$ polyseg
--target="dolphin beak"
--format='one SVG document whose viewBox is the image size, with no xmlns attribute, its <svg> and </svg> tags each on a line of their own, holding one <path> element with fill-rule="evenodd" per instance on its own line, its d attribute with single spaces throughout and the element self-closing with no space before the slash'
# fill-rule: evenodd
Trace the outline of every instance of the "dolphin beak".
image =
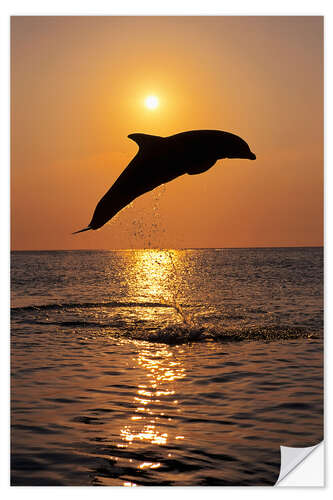
<svg viewBox="0 0 333 500">
<path fill-rule="evenodd" d="M 256 155 L 254 153 L 250 152 L 249 159 L 251 160 L 255 160 L 256 159 Z"/>
</svg>

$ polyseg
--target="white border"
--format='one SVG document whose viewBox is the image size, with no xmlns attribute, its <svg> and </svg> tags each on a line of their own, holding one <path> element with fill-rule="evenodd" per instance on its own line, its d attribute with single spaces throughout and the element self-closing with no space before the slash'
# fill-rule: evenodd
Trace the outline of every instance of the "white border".
<svg viewBox="0 0 333 500">
<path fill-rule="evenodd" d="M 197 496 L 208 495 L 212 498 L 219 498 L 223 495 L 227 495 L 228 499 L 238 498 L 240 494 L 246 495 L 247 500 L 267 499 L 267 488 L 213 487 L 161 488 L 95 488 L 93 493 L 89 487 L 66 487 L 62 488 L 28 487 L 8 488 L 9 462 L 8 458 L 9 442 L 8 428 L 9 420 L 9 406 L 3 403 L 9 400 L 9 319 L 8 315 L 9 305 L 8 251 L 9 247 L 9 114 L 9 15 L 16 15 L 325 15 L 325 45 L 326 49 L 325 66 L 325 114 L 326 136 L 325 147 L 326 201 L 325 205 L 326 277 L 325 294 L 326 306 L 329 302 L 329 286 L 332 282 L 332 266 L 329 262 L 331 247 L 331 233 L 327 221 L 332 213 L 332 202 L 328 194 L 332 190 L 328 161 L 332 156 L 329 142 L 331 101 L 328 89 L 332 89 L 331 65 L 332 55 L 331 48 L 332 36 L 331 1 L 287 0 L 272 2 L 255 0 L 229 1 L 168 0 L 168 3 L 149 0 L 123 0 L 116 2 L 104 0 L 85 1 L 57 0 L 57 2 L 47 2 L 40 0 L 20 1 L 16 0 L 8 1 L 4 0 L 0 7 L 1 22 L 0 26 L 1 74 L 1 101 L 0 105 L 1 141 L 1 169 L 0 196 L 2 220 L 1 227 L 1 259 L 2 271 L 1 302 L 1 348 L 0 353 L 2 390 L 1 395 L 1 446 L 0 479 L 2 497 L 6 499 L 21 496 L 27 497 L 31 496 L 34 500 L 45 497 L 56 498 L 60 495 L 69 498 L 90 499 L 92 495 L 123 497 L 135 494 L 136 497 L 159 499 L 186 495 Z M 284 498 L 294 498 L 299 495 L 305 499 L 329 494 L 330 485 L 324 489 L 306 489 L 270 488 L 269 495 L 283 494 Z M 326 329 L 326 337 L 333 334 L 329 330 L 332 323 L 328 307 L 325 314 Z M 327 414 L 330 410 L 331 402 L 326 400 L 326 422 L 330 421 Z M 329 345 L 329 338 L 326 342 L 326 360 L 330 359 L 327 349 Z M 333 464 L 330 458 L 326 470 Z M 325 441 L 329 433 L 326 425 Z M 326 390 L 326 398 L 330 395 Z"/>
<path fill-rule="evenodd" d="M 235 0 L 231 2 L 224 2 L 217 0 L 168 0 L 168 2 L 157 2 L 153 0 L 122 0 L 118 2 L 111 2 L 107 0 L 94 0 L 93 2 L 84 0 L 59 0 L 55 2 L 45 2 L 41 0 L 26 1 L 22 0 L 3 1 L 1 7 L 6 15 L 85 15 L 89 16 L 94 15 L 188 15 L 260 15 L 325 15 L 329 9 L 330 0 L 317 0 L 316 2 L 308 0 L 281 0 L 274 2 L 270 2 L 255 0 Z"/>
</svg>

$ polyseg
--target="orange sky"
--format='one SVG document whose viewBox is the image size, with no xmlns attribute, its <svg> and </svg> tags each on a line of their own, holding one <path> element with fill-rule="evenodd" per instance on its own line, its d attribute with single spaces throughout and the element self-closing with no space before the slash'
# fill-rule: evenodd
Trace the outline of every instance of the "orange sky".
<svg viewBox="0 0 333 500">
<path fill-rule="evenodd" d="M 11 162 L 12 248 L 16 250 L 33 249 L 105 249 L 155 246 L 180 247 L 314 246 L 323 244 L 323 19 L 319 17 L 89 17 L 12 17 L 11 33 Z M 165 136 L 191 129 L 218 129 L 235 133 L 246 140 L 257 157 L 257 161 L 235 160 L 220 161 L 206 173 L 195 176 L 186 175 L 171 182 L 163 189 L 144 195 L 102 229 L 75 235 L 70 234 L 89 223 L 97 201 L 109 188 L 137 151 L 137 145 L 126 137 L 129 133 L 142 132 Z M 148 94 L 158 95 L 160 107 L 150 112 L 142 104 Z"/>
</svg>

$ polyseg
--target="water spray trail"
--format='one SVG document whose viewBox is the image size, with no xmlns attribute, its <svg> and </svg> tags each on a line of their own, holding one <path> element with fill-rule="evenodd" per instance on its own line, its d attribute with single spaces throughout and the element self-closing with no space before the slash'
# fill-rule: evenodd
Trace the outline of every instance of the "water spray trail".
<svg viewBox="0 0 333 500">
<path fill-rule="evenodd" d="M 181 305 L 178 300 L 180 289 L 180 285 L 182 284 L 181 280 L 177 279 L 178 285 L 175 289 L 174 293 L 172 293 L 172 300 L 165 300 L 162 296 L 161 299 L 162 303 L 170 306 L 174 308 L 174 309 L 178 314 L 181 318 L 184 324 L 188 327 L 194 327 L 195 323 L 192 315 L 186 313 Z M 168 254 L 172 267 L 174 271 L 174 276 L 178 278 L 179 274 L 176 267 L 171 250 L 166 250 L 167 255 Z M 174 284 L 176 285 L 176 280 L 174 280 Z"/>
<path fill-rule="evenodd" d="M 165 234 L 165 230 L 161 216 L 160 205 L 161 199 L 166 190 L 165 184 L 153 192 L 153 202 L 150 206 L 145 208 L 143 213 L 136 213 L 131 222 L 132 228 L 128 235 L 132 238 L 131 247 L 136 248 L 144 242 L 144 247 L 148 248 L 147 257 L 151 264 L 152 274 L 152 279 L 158 280 L 159 273 L 154 277 L 154 267 L 159 266 L 166 267 L 165 272 L 165 281 L 168 287 L 162 286 L 166 292 L 159 290 L 156 296 L 160 303 L 172 307 L 186 328 L 193 328 L 195 324 L 193 316 L 186 312 L 180 302 L 180 295 L 186 285 L 182 271 L 187 271 L 177 269 L 173 251 L 169 249 L 163 249 L 163 237 Z M 144 221 L 152 218 L 150 224 Z M 154 249 L 160 248 L 159 252 L 154 251 Z M 166 260 L 169 260 L 169 265 L 166 265 Z M 133 207 L 131 203 L 129 210 Z M 164 282 L 164 276 L 161 281 Z"/>
</svg>

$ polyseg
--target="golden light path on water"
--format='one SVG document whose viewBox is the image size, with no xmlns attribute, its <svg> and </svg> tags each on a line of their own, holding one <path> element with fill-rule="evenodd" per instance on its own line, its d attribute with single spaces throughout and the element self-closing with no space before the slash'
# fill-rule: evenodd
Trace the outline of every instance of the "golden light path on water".
<svg viewBox="0 0 333 500">
<path fill-rule="evenodd" d="M 127 282 L 130 294 L 132 294 L 136 297 L 167 305 L 173 308 L 174 323 L 180 320 L 184 324 L 188 326 L 192 326 L 192 322 L 190 317 L 186 313 L 179 303 L 179 296 L 181 289 L 185 284 L 182 275 L 185 269 L 184 254 L 174 249 L 168 250 L 149 249 L 131 252 L 131 264 L 128 271 Z M 140 309 L 140 317 L 144 320 L 153 320 L 156 314 L 154 308 Z"/>
<path fill-rule="evenodd" d="M 174 353 L 165 345 L 156 345 L 154 350 L 145 342 L 136 342 L 139 349 L 138 355 L 133 359 L 135 363 L 146 371 L 146 382 L 138 385 L 134 399 L 136 407 L 129 421 L 120 429 L 120 437 L 122 442 L 117 445 L 121 448 L 137 447 L 138 443 L 142 445 L 149 443 L 162 446 L 167 444 L 172 440 L 184 439 L 183 435 L 178 433 L 172 425 L 172 415 L 181 412 L 176 395 L 176 382 L 185 377 L 186 373 L 185 367 L 176 358 Z M 160 462 L 145 461 L 137 464 L 137 469 L 156 469 L 162 466 Z M 135 486 L 135 483 L 127 482 L 123 486 Z M 165 407 L 168 407 L 168 415 L 165 415 Z M 166 431 L 169 426 L 171 433 Z"/>
<path fill-rule="evenodd" d="M 177 381 L 185 377 L 186 370 L 182 362 L 177 359 L 177 352 L 166 345 L 160 344 L 153 345 L 144 341 L 135 341 L 139 352 L 133 359 L 134 363 L 145 371 L 146 382 L 138 385 L 134 401 L 136 407 L 130 419 L 120 430 L 121 441 L 117 446 L 121 448 L 135 447 L 149 443 L 162 446 L 169 444 L 171 440 L 181 440 L 185 437 L 172 425 L 173 415 L 178 414 L 181 410 L 178 406 L 177 393 L 176 389 Z M 175 322 L 179 321 L 179 316 L 181 309 L 177 310 L 177 299 L 180 283 L 176 268 L 181 265 L 180 253 L 174 250 L 154 250 L 150 249 L 136 251 L 131 254 L 134 260 L 131 264 L 127 280 L 132 294 L 156 302 L 172 305 L 175 310 L 171 310 L 175 317 Z M 157 308 L 140 308 L 140 315 L 145 321 L 153 320 Z M 145 461 L 137 464 L 137 469 L 156 469 L 162 466 L 160 462 Z M 133 482 L 126 481 L 123 486 L 135 486 Z M 167 415 L 164 413 L 168 409 Z"/>
<path fill-rule="evenodd" d="M 172 298 L 174 294 L 178 292 L 177 287 L 177 275 L 176 266 L 180 266 L 180 260 L 179 253 L 175 250 L 162 250 L 151 249 L 147 250 L 140 250 L 133 252 L 133 260 L 130 271 L 129 284 L 137 297 L 144 295 L 155 299 L 162 299 L 167 300 Z"/>
</svg>

